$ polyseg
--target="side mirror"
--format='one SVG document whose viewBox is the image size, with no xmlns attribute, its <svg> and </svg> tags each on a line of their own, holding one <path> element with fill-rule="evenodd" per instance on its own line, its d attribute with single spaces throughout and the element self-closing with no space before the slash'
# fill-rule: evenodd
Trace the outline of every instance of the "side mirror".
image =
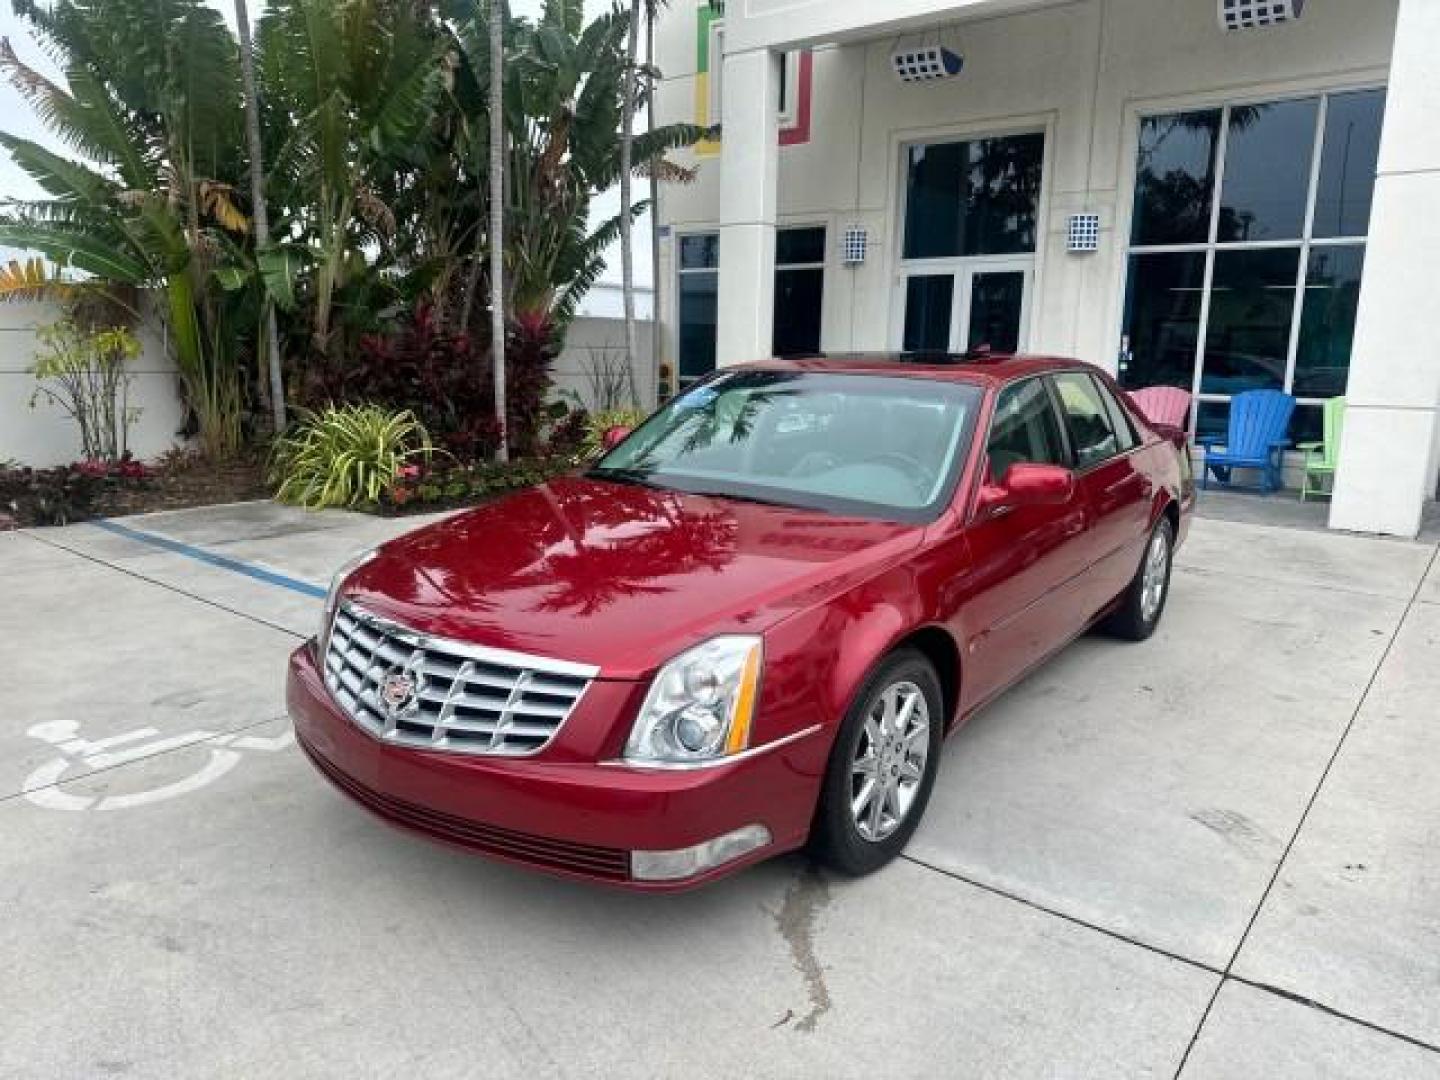
<svg viewBox="0 0 1440 1080">
<path fill-rule="evenodd" d="M 984 484 L 979 492 L 978 509 L 981 517 L 994 517 L 1020 507 L 1063 505 L 1073 497 L 1076 478 L 1071 470 L 1058 465 L 1030 463 L 1018 463 L 1009 467 L 1000 484 Z"/>
<path fill-rule="evenodd" d="M 622 425 L 616 425 L 606 429 L 601 436 L 601 445 L 603 450 L 607 452 L 614 449 L 632 433 L 633 428 Z"/>
</svg>

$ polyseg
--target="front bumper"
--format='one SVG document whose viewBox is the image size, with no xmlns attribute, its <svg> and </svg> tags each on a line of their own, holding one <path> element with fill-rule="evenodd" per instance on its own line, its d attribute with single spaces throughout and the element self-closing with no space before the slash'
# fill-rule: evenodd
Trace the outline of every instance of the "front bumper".
<svg viewBox="0 0 1440 1080">
<path fill-rule="evenodd" d="M 585 696 L 552 747 L 534 758 L 476 757 L 389 745 L 364 732 L 339 709 L 323 685 L 311 643 L 291 654 L 286 698 L 299 743 L 320 771 L 342 791 L 390 823 L 467 850 L 561 875 L 651 891 L 671 891 L 692 887 L 805 843 L 827 754 L 821 732 L 728 764 L 698 770 L 660 770 L 576 760 L 565 742 L 568 730 L 580 736 L 613 723 L 617 710 L 629 708 L 636 693 L 634 684 L 596 682 Z M 639 880 L 630 873 L 632 851 L 666 852 L 689 848 L 754 824 L 769 830 L 771 843 L 732 861 L 678 881 Z"/>
</svg>

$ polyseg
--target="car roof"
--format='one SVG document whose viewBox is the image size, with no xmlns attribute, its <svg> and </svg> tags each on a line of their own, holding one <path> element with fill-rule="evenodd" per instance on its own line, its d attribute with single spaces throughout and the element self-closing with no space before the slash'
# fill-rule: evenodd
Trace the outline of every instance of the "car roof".
<svg viewBox="0 0 1440 1080">
<path fill-rule="evenodd" d="M 897 375 L 997 386 L 1036 374 L 1093 367 L 1076 359 L 1041 355 L 988 353 L 973 354 L 877 352 L 872 353 L 820 354 L 811 356 L 776 359 L 738 365 L 742 368 L 770 370 L 788 370 Z"/>
</svg>

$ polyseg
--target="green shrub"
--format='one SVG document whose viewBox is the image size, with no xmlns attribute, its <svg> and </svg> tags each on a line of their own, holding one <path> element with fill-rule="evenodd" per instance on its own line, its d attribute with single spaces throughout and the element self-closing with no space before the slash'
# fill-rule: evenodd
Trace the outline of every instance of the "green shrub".
<svg viewBox="0 0 1440 1080">
<path fill-rule="evenodd" d="M 330 406 L 318 412 L 305 412 L 296 426 L 276 442 L 272 455 L 270 473 L 279 500 L 315 509 L 377 503 L 389 493 L 404 470 L 417 458 L 428 462 L 434 452 L 429 433 L 411 411 L 390 411 L 374 405 Z"/>
<path fill-rule="evenodd" d="M 38 382 L 29 402 L 32 408 L 42 396 L 64 411 L 78 425 L 83 459 L 93 461 L 118 461 L 128 455 L 128 432 L 141 411 L 128 405 L 131 375 L 127 365 L 141 354 L 141 343 L 131 330 L 121 327 L 88 331 L 69 319 L 37 329 L 36 336 L 41 348 L 32 371 Z"/>
<path fill-rule="evenodd" d="M 605 432 L 614 427 L 636 428 L 646 419 L 646 413 L 637 408 L 616 408 L 596 411 L 588 415 L 586 433 L 581 454 L 586 460 L 600 456 L 604 449 L 602 440 Z"/>
</svg>

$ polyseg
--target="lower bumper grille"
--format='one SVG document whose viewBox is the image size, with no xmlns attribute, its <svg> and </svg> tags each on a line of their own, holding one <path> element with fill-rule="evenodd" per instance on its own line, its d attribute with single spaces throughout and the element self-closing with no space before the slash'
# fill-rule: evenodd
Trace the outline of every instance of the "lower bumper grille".
<svg viewBox="0 0 1440 1080">
<path fill-rule="evenodd" d="M 436 838 L 486 854 L 507 858 L 544 868 L 613 881 L 628 881 L 630 877 L 629 853 L 624 850 L 560 841 L 478 823 L 388 796 L 368 788 L 340 770 L 301 740 L 297 740 L 315 765 L 332 783 L 373 812 L 388 820 Z"/>
</svg>

